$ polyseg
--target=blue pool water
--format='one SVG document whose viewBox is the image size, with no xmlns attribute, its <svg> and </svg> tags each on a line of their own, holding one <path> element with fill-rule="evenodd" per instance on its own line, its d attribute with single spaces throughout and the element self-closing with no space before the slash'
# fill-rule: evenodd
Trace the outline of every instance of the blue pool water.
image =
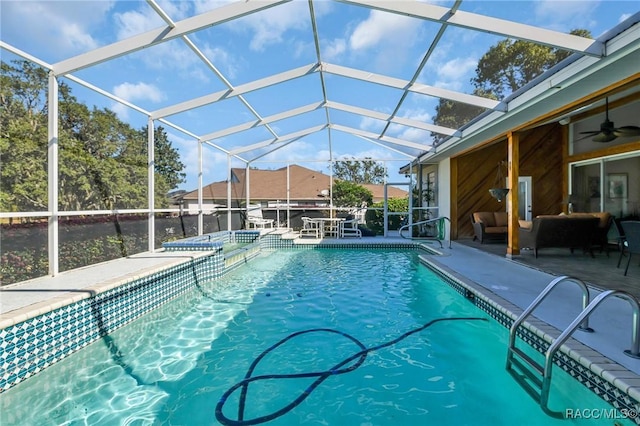
<svg viewBox="0 0 640 426">
<path fill-rule="evenodd" d="M 198 283 L 198 290 L 179 298 L 62 361 L 0 395 L 1 425 L 119 424 L 217 425 L 215 409 L 223 394 L 243 379 L 253 360 L 291 333 L 323 327 L 353 336 L 367 349 L 389 342 L 436 319 L 458 317 L 489 318 L 418 262 L 417 253 L 380 250 L 317 250 L 280 251 L 262 255 L 217 281 Z M 547 416 L 504 369 L 508 331 L 494 321 L 450 320 L 436 323 L 393 344 L 368 353 L 358 368 L 346 374 L 331 374 L 297 406 L 268 423 L 276 425 L 485 425 L 614 424 L 614 420 L 558 420 Z M 286 375 L 325 371 L 362 350 L 357 343 L 342 334 L 331 332 L 303 333 L 271 351 L 259 362 L 252 376 Z M 244 414 L 245 420 L 268 415 L 295 401 L 317 378 L 259 380 L 248 385 Z M 612 409 L 597 397 L 556 368 L 551 393 L 550 409 L 563 412 L 567 409 Z M 240 391 L 232 393 L 221 410 L 225 417 L 237 420 Z M 342 367 L 355 366 L 360 357 Z"/>
</svg>

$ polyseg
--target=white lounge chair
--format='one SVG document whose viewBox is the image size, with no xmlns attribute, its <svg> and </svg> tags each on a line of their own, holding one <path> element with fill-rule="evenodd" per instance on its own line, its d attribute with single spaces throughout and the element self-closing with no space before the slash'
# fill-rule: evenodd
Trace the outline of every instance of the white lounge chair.
<svg viewBox="0 0 640 426">
<path fill-rule="evenodd" d="M 262 210 L 259 205 L 250 205 L 247 210 L 247 214 L 246 225 L 247 229 L 253 228 L 258 229 L 267 228 L 273 228 L 274 220 L 272 219 L 267 219 L 263 217 Z"/>
</svg>

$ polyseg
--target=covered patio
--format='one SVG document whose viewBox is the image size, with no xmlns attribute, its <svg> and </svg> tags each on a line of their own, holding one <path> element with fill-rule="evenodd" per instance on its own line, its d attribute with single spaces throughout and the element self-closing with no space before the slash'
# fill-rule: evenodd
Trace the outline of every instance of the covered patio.
<svg viewBox="0 0 640 426">
<path fill-rule="evenodd" d="M 617 265 L 621 254 L 614 247 L 608 255 L 595 249 L 593 257 L 576 249 L 572 254 L 569 249 L 551 248 L 543 250 L 536 259 L 532 250 L 521 250 L 520 256 L 511 258 L 514 262 L 543 272 L 557 276 L 569 275 L 578 278 L 598 289 L 605 290 L 623 290 L 640 298 L 640 260 L 632 257 L 628 275 L 623 275 L 628 258 L 624 255 L 619 269 Z M 455 242 L 478 251 L 505 258 L 507 243 L 495 243 L 482 244 L 470 238 L 460 238 Z"/>
</svg>

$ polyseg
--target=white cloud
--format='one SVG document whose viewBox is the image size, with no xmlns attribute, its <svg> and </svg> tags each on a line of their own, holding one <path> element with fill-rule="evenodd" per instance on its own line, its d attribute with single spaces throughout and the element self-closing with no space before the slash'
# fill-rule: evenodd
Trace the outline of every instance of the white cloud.
<svg viewBox="0 0 640 426">
<path fill-rule="evenodd" d="M 256 13 L 247 16 L 238 20 L 233 28 L 239 30 L 251 30 L 254 34 L 250 43 L 250 49 L 256 51 L 261 51 L 268 45 L 282 42 L 284 33 L 291 30 L 298 30 L 305 29 L 309 23 L 308 19 L 300 19 L 300 17 L 309 14 L 307 2 L 299 1 L 295 1 L 275 7 Z"/>
<path fill-rule="evenodd" d="M 119 97 L 131 102 L 142 100 L 149 100 L 155 103 L 162 101 L 165 97 L 163 93 L 156 86 L 149 84 L 140 82 L 135 84 L 129 83 L 124 83 L 114 87 L 114 94 Z"/>
<path fill-rule="evenodd" d="M 129 11 L 122 13 L 118 13 L 114 14 L 114 18 L 116 25 L 116 33 L 118 40 L 126 39 L 131 37 L 162 26 L 164 22 L 162 20 L 152 9 L 148 8 L 146 11 L 136 10 Z"/>
<path fill-rule="evenodd" d="M 113 93 L 117 96 L 125 100 L 135 104 L 138 101 L 145 100 L 157 103 L 165 99 L 165 94 L 155 86 L 141 82 L 136 84 L 128 83 L 124 83 L 114 87 Z M 126 122 L 128 118 L 129 108 L 121 103 L 115 103 L 110 107 L 118 116 L 122 120 Z"/>
<path fill-rule="evenodd" d="M 371 64 L 369 68 L 383 74 L 391 74 L 403 68 L 409 59 L 414 53 L 413 48 L 422 36 L 422 21 L 417 19 L 391 13 L 372 10 L 367 19 L 359 23 L 349 37 L 348 47 L 353 54 L 353 58 L 366 58 Z"/>
<path fill-rule="evenodd" d="M 388 134 L 397 138 L 409 141 L 421 143 L 430 144 L 432 140 L 430 132 L 414 127 L 396 124 L 393 124 L 389 126 Z M 418 107 L 418 108 L 405 110 L 401 115 L 401 117 L 425 123 L 429 123 L 433 121 L 431 115 L 425 108 Z M 404 148 L 405 151 L 408 148 Z"/>
<path fill-rule="evenodd" d="M 40 47 L 47 49 L 57 57 L 80 53 L 98 47 L 99 44 L 90 32 L 104 24 L 108 13 L 114 5 L 114 1 L 86 2 L 54 2 L 11 1 L 2 3 L 2 15 L 12 19 L 2 18 L 2 34 L 20 34 L 24 42 L 36 44 Z"/>
<path fill-rule="evenodd" d="M 114 17 L 118 39 L 125 39 L 167 25 L 163 19 L 151 8 L 142 4 L 138 9 L 127 11 L 123 13 L 114 13 Z M 186 16 L 189 5 L 189 2 L 182 2 L 174 3 L 166 1 L 159 2 L 162 9 L 174 22 L 182 19 Z"/>
<path fill-rule="evenodd" d="M 236 59 L 236 57 L 232 55 L 226 50 L 219 46 L 211 47 L 208 43 L 203 50 L 203 52 L 213 65 L 228 78 L 233 79 L 235 78 L 241 66 Z"/>
<path fill-rule="evenodd" d="M 398 41 L 411 44 L 411 40 L 413 40 L 420 24 L 419 20 L 396 14 L 384 12 L 376 10 L 372 10 L 366 20 L 357 25 L 349 40 L 349 45 L 351 49 L 356 50 L 367 49 L 373 47 L 378 46 L 382 43 L 394 43 Z"/>
<path fill-rule="evenodd" d="M 249 31 L 253 32 L 253 36 L 250 42 L 250 49 L 254 51 L 261 51 L 269 45 L 277 44 L 283 42 L 285 33 L 292 30 L 306 30 L 310 24 L 308 18 L 310 14 L 307 1 L 292 1 L 292 2 L 267 9 L 260 12 L 249 15 L 236 21 L 232 29 L 236 31 Z M 330 12 L 332 6 L 330 2 L 324 1 L 314 2 L 314 10 L 316 17 L 320 17 Z M 205 0 L 206 7 L 217 6 L 225 2 L 208 2 Z M 290 37 L 286 40 L 290 41 Z"/>
<path fill-rule="evenodd" d="M 382 130 L 385 123 L 384 121 L 369 117 L 363 116 L 360 121 L 359 128 L 365 130 L 376 132 Z"/>
<path fill-rule="evenodd" d="M 451 90 L 462 91 L 469 85 L 469 81 L 474 74 L 475 68 L 477 67 L 478 59 L 471 57 L 461 57 L 451 59 L 443 63 L 436 63 L 432 64 L 432 69 L 434 69 L 436 81 L 433 85 L 439 87 Z"/>
<path fill-rule="evenodd" d="M 322 51 L 322 59 L 330 61 L 338 57 L 347 51 L 347 44 L 345 38 L 337 38 L 330 41 L 326 41 L 322 43 L 325 46 Z"/>
<path fill-rule="evenodd" d="M 429 132 L 424 130 L 412 127 L 402 126 L 393 127 L 395 128 L 390 130 L 390 132 L 395 131 L 399 132 L 394 136 L 403 140 L 410 141 L 418 143 L 423 143 L 427 145 L 431 145 L 432 139 Z"/>
<path fill-rule="evenodd" d="M 458 80 L 470 74 L 476 67 L 478 62 L 478 58 L 468 57 L 461 57 L 457 58 L 454 58 L 439 66 L 438 71 L 439 77 L 449 80 Z"/>
<path fill-rule="evenodd" d="M 587 1 L 581 0 L 566 0 L 562 1 L 554 0 L 539 0 L 534 3 L 534 11 L 537 20 L 541 20 L 547 22 L 550 27 L 556 30 L 566 32 L 571 29 L 578 28 L 594 28 L 595 21 L 592 17 L 600 2 L 592 0 Z"/>
</svg>

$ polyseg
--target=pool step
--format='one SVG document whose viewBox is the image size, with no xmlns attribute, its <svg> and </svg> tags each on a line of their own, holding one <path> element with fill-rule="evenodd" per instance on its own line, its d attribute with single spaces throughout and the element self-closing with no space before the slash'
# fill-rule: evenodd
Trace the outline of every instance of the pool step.
<svg viewBox="0 0 640 426">
<path fill-rule="evenodd" d="M 540 400 L 542 391 L 544 370 L 542 365 L 538 363 L 529 356 L 516 347 L 509 348 L 508 371 L 534 400 Z"/>
</svg>

